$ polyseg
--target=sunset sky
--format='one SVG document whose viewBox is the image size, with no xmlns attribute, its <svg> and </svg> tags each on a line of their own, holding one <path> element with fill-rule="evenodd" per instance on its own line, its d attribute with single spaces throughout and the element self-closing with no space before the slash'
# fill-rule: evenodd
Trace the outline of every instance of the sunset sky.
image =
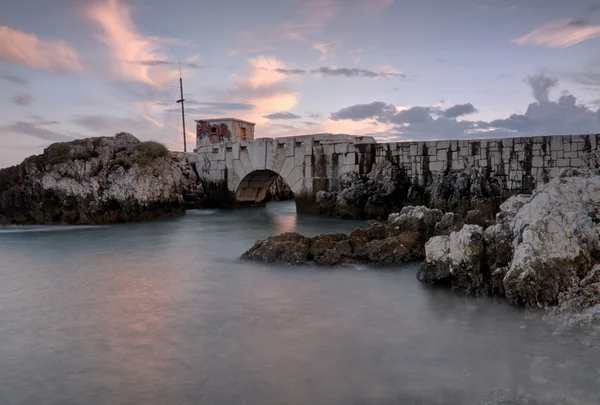
<svg viewBox="0 0 600 405">
<path fill-rule="evenodd" d="M 175 151 L 183 148 L 179 112 L 171 106 L 178 95 L 178 64 L 181 60 L 187 104 L 187 131 L 194 135 L 194 119 L 231 116 L 257 122 L 256 137 L 273 137 L 327 132 L 372 135 L 381 140 L 399 140 L 584 133 L 600 133 L 600 0 L 169 0 L 0 0 L 0 168 L 17 163 L 52 143 L 90 136 L 107 136 L 125 130 L 144 140 L 159 140 Z M 193 150 L 194 136 L 189 136 L 188 147 Z"/>
</svg>

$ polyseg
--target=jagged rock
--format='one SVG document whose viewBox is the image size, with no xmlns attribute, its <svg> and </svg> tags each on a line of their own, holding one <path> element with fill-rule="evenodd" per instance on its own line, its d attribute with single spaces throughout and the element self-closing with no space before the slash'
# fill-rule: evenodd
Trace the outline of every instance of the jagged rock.
<svg viewBox="0 0 600 405">
<path fill-rule="evenodd" d="M 557 307 L 559 313 L 587 312 L 590 320 L 600 313 L 600 266 L 596 266 L 600 261 L 600 176 L 590 172 L 569 171 L 539 187 L 530 195 L 513 196 L 501 205 L 501 210 L 497 215 L 497 223 L 487 228 L 483 234 L 483 245 L 477 239 L 460 238 L 463 243 L 451 247 L 452 240 L 466 230 L 472 236 L 472 225 L 465 225 L 459 233 L 433 238 L 426 244 L 426 258 L 418 278 L 427 282 L 449 283 L 468 293 L 482 291 L 505 297 L 512 304 L 533 307 Z M 467 276 L 457 281 L 456 269 L 471 271 Z M 459 260 L 452 257 L 462 250 Z M 457 262 L 468 264 L 460 266 Z"/>
<path fill-rule="evenodd" d="M 446 284 L 457 290 L 463 291 L 470 295 L 480 295 L 488 292 L 488 276 L 484 261 L 483 229 L 476 225 L 465 225 L 460 231 L 445 235 L 433 237 L 425 245 L 426 256 L 417 276 L 420 281 L 430 284 Z"/>
<path fill-rule="evenodd" d="M 444 214 L 441 220 L 435 225 L 434 232 L 435 235 L 440 235 L 447 234 L 458 229 L 454 229 L 457 222 L 456 217 L 454 213 L 449 212 Z"/>
<path fill-rule="evenodd" d="M 386 160 L 372 165 L 370 172 L 366 175 L 350 172 L 343 173 L 338 179 L 339 192 L 318 193 L 316 198 L 319 212 L 345 218 L 362 219 L 373 218 L 383 220 L 392 212 L 396 212 L 409 205 L 423 205 L 456 213 L 463 217 L 471 210 L 479 210 L 477 223 L 483 225 L 483 221 L 492 220 L 499 208 L 500 203 L 509 195 L 504 176 L 491 176 L 485 167 L 478 171 L 464 172 L 443 172 L 426 175 L 421 184 L 411 184 L 411 177 L 407 176 L 403 167 Z"/>
<path fill-rule="evenodd" d="M 254 246 L 241 256 L 245 259 L 252 259 L 270 262 L 283 262 L 291 264 L 304 264 L 308 259 L 310 254 L 311 242 L 309 238 L 294 232 L 288 232 L 276 236 L 272 236 L 265 240 L 260 240 L 256 242 Z"/>
<path fill-rule="evenodd" d="M 399 232 L 419 232 L 423 243 L 430 239 L 435 233 L 436 226 L 443 218 L 443 212 L 437 209 L 432 209 L 422 206 L 408 206 L 403 208 L 399 213 L 393 213 L 389 215 L 387 223 L 397 228 Z"/>
<path fill-rule="evenodd" d="M 182 214 L 187 204 L 197 206 L 203 204 L 204 194 L 198 175 L 188 162 L 185 154 L 169 152 L 163 145 L 150 142 L 141 142 L 130 134 L 122 133 L 112 137 L 88 138 L 65 143 L 55 143 L 46 148 L 42 155 L 29 157 L 20 165 L 0 170 L 0 215 L 5 217 L 5 221 L 20 224 L 53 224 L 57 223 L 86 224 L 106 223 L 144 219 L 167 215 Z"/>
<path fill-rule="evenodd" d="M 514 252 L 508 272 L 504 280 L 507 299 L 512 303 L 543 307 L 557 304 L 559 294 L 577 286 L 580 280 L 588 274 L 600 252 L 600 238 L 597 215 L 597 208 L 600 201 L 600 176 L 586 175 L 556 178 L 546 185 L 538 187 L 527 203 L 523 205 L 508 223 L 512 231 Z"/>
</svg>

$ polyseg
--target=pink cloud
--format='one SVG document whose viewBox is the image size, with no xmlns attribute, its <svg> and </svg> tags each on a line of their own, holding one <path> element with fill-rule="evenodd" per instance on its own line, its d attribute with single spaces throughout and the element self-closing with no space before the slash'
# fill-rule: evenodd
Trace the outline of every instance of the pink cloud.
<svg viewBox="0 0 600 405">
<path fill-rule="evenodd" d="M 261 124 L 267 124 L 269 121 L 262 116 L 281 111 L 289 111 L 296 107 L 299 94 L 295 91 L 288 88 L 284 83 L 290 77 L 277 71 L 277 69 L 285 69 L 286 65 L 273 56 L 259 56 L 249 60 L 250 68 L 247 76 L 232 75 L 231 80 L 236 86 L 236 90 L 231 94 L 240 94 L 244 96 L 244 102 L 254 105 L 254 109 L 246 112 L 240 112 L 240 117 Z"/>
<path fill-rule="evenodd" d="M 101 32 L 98 37 L 109 49 L 112 60 L 112 74 L 120 79 L 137 81 L 160 89 L 171 82 L 175 81 L 178 75 L 174 67 L 168 60 L 165 54 L 160 52 L 160 47 L 169 39 L 164 39 L 142 35 L 133 21 L 130 7 L 117 0 L 96 1 L 85 9 L 85 16 L 97 25 Z"/>
<path fill-rule="evenodd" d="M 589 25 L 580 21 L 571 19 L 564 19 L 544 25 L 521 37 L 513 40 L 513 42 L 519 45 L 523 45 L 528 44 L 559 48 L 564 48 L 572 46 L 584 41 L 600 36 L 600 25 Z"/>
<path fill-rule="evenodd" d="M 84 69 L 80 61 L 77 51 L 67 43 L 61 40 L 45 40 L 39 39 L 36 35 L 27 33 L 5 26 L 0 26 L 0 60 L 16 65 L 20 65 L 40 70 L 57 71 L 66 71 L 70 72 L 83 73 Z"/>
</svg>

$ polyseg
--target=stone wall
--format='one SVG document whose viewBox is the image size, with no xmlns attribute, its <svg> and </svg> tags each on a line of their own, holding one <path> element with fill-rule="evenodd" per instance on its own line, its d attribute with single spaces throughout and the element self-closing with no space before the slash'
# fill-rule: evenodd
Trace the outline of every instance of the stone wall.
<svg viewBox="0 0 600 405">
<path fill-rule="evenodd" d="M 448 171 L 470 171 L 485 168 L 491 175 L 505 177 L 508 190 L 521 191 L 532 190 L 537 182 L 545 182 L 557 176 L 562 168 L 577 168 L 591 164 L 593 166 L 595 162 L 589 162 L 590 152 L 596 151 L 600 135 L 569 135 L 567 136 L 554 136 L 492 139 L 386 143 L 373 145 L 375 152 L 375 162 L 390 160 L 404 169 L 407 175 L 423 186 L 430 174 Z"/>
<path fill-rule="evenodd" d="M 366 177 L 375 168 L 386 164 L 402 174 L 403 184 L 424 188 L 440 182 L 452 181 L 453 176 L 484 176 L 499 184 L 504 194 L 510 194 L 530 191 L 540 182 L 545 182 L 557 176 L 563 168 L 600 167 L 596 158 L 600 134 L 589 135 L 546 136 L 522 138 L 444 140 L 438 141 L 379 143 L 368 137 L 356 137 L 345 135 L 320 134 L 294 137 L 276 138 L 263 138 L 252 142 L 226 143 L 198 148 L 196 153 L 190 155 L 189 160 L 194 163 L 201 178 L 211 185 L 206 189 L 227 190 L 228 195 L 214 199 L 234 203 L 260 203 L 266 194 L 263 189 L 279 175 L 287 183 L 294 193 L 299 211 L 318 212 L 315 203 L 318 191 L 335 192 L 340 190 L 339 178 L 343 173 L 353 172 Z"/>
</svg>

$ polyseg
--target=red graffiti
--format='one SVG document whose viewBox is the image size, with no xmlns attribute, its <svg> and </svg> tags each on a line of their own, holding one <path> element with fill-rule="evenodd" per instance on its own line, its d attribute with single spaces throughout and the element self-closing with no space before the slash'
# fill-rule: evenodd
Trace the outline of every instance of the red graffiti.
<svg viewBox="0 0 600 405">
<path fill-rule="evenodd" d="M 197 127 L 197 138 L 207 138 L 209 142 L 214 144 L 223 142 L 227 142 L 231 141 L 231 132 L 228 126 L 224 122 L 219 125 L 204 121 L 199 121 Z"/>
</svg>

